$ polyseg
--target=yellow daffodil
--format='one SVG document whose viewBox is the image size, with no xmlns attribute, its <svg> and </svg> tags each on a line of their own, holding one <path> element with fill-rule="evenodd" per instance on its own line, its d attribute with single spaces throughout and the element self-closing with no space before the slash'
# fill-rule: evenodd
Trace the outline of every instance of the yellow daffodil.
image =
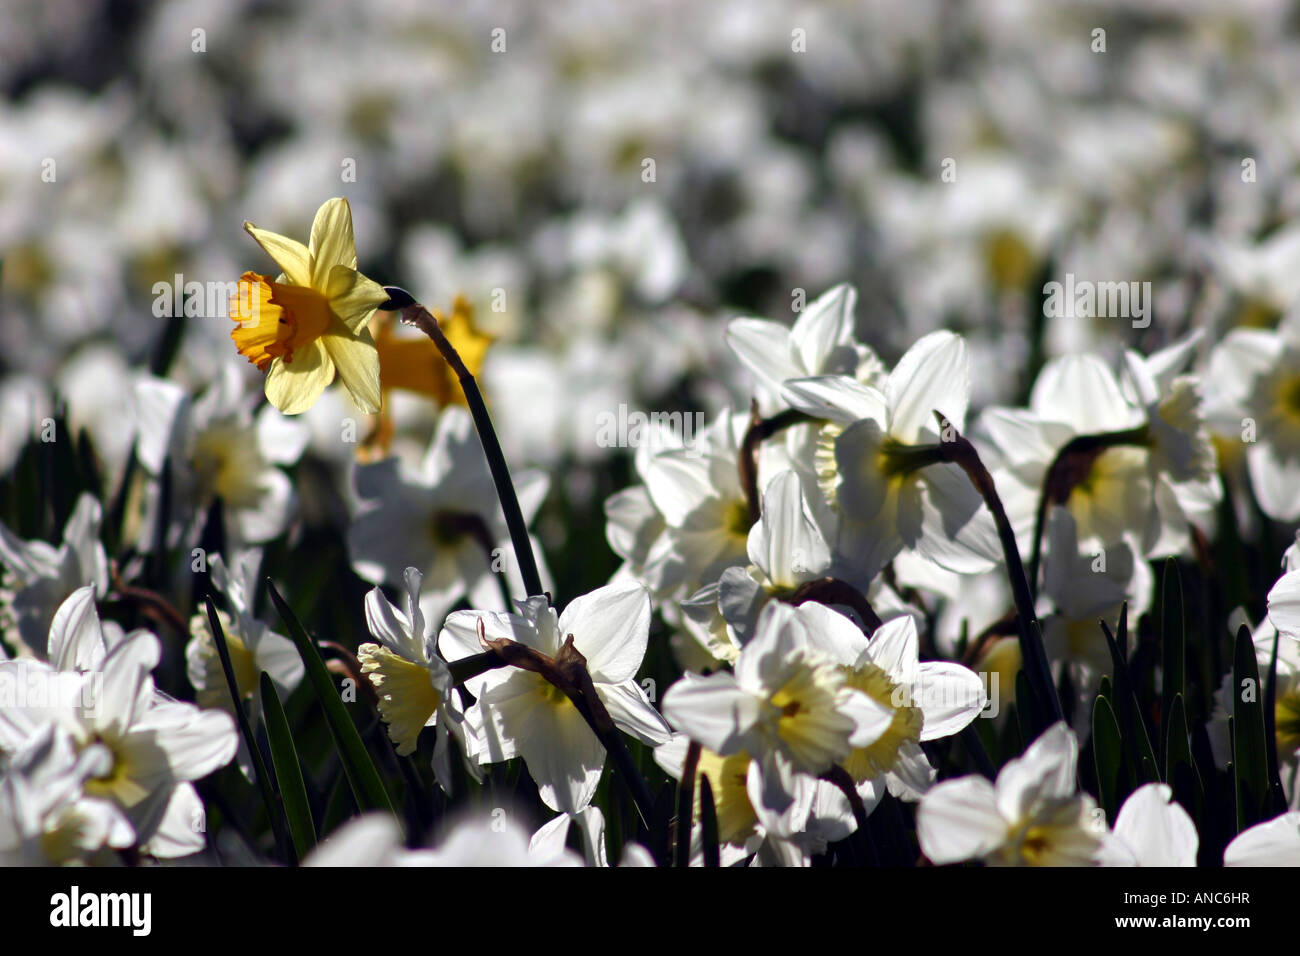
<svg viewBox="0 0 1300 956">
<path fill-rule="evenodd" d="M 370 327 L 379 355 L 381 392 L 385 395 L 394 389 L 422 395 L 442 407 L 450 404 L 467 405 L 466 398 L 455 374 L 442 357 L 433 341 L 424 336 L 403 337 L 398 332 L 395 312 L 375 312 Z M 472 375 L 479 376 L 488 347 L 496 338 L 475 327 L 472 303 L 466 297 L 457 295 L 449 317 L 436 309 L 431 312 Z M 386 411 L 382 411 L 359 452 L 360 458 L 377 459 L 386 455 L 394 435 L 394 424 Z"/>
<path fill-rule="evenodd" d="M 442 358 L 435 344 L 425 336 L 408 338 L 400 337 L 395 333 L 395 324 L 378 315 L 372 327 L 380 361 L 382 391 L 397 389 L 424 395 L 441 405 L 467 403 L 455 374 Z M 450 342 L 473 375 L 478 376 L 488 347 L 495 338 L 475 328 L 472 303 L 463 296 L 456 296 L 449 318 L 438 310 L 432 312 Z"/>
<path fill-rule="evenodd" d="M 389 298 L 382 286 L 358 272 L 350 208 L 346 199 L 334 198 L 323 204 L 315 215 L 309 246 L 244 222 L 245 229 L 275 261 L 283 273 L 277 278 L 246 271 L 241 278 L 240 293 L 231 300 L 231 316 L 238 324 L 231 334 L 241 354 L 267 374 L 265 389 L 268 400 L 285 414 L 298 414 L 311 407 L 336 374 L 360 408 L 370 414 L 378 412 L 381 400 L 378 350 L 367 326 L 373 312 Z"/>
</svg>

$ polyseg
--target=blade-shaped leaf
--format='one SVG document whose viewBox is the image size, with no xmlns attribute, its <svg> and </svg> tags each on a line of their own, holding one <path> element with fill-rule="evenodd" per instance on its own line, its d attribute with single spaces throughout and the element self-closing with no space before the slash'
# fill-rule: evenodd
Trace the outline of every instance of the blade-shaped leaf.
<svg viewBox="0 0 1300 956">
<path fill-rule="evenodd" d="M 388 811 L 401 826 L 401 820 L 394 810 L 394 805 L 368 752 L 314 643 L 272 582 L 268 580 L 269 594 L 293 641 L 305 666 L 305 672 L 325 714 L 326 724 L 339 755 L 342 766 L 357 803 L 362 810 L 373 809 Z"/>
<path fill-rule="evenodd" d="M 1120 780 L 1124 762 L 1124 748 L 1118 724 L 1112 707 L 1107 697 L 1099 695 L 1094 702 L 1092 718 L 1092 740 L 1098 787 L 1098 799 L 1112 826 L 1120 804 Z"/>
<path fill-rule="evenodd" d="M 1116 712 L 1127 757 L 1138 780 L 1142 782 L 1158 782 L 1160 778 L 1159 768 L 1146 726 L 1142 716 L 1128 668 L 1125 653 L 1120 648 L 1127 645 L 1127 604 L 1122 608 L 1119 622 L 1118 637 L 1112 633 L 1105 621 L 1100 622 L 1111 654 L 1114 671 L 1113 675 L 1116 698 Z"/>
<path fill-rule="evenodd" d="M 1262 696 L 1254 644 L 1249 629 L 1243 625 L 1239 628 L 1234 647 L 1232 726 L 1234 787 L 1236 796 L 1238 832 L 1263 820 L 1269 789 L 1268 759 Z"/>
<path fill-rule="evenodd" d="M 275 796 L 273 780 L 249 723 L 230 657 L 227 640 L 216 608 L 209 594 L 205 599 L 206 610 L 209 626 L 233 703 L 238 727 L 245 746 L 253 763 L 257 785 L 266 809 L 280 854 L 284 859 L 296 862 L 287 837 L 282 808 Z"/>
<path fill-rule="evenodd" d="M 299 859 L 303 858 L 316 844 L 316 832 L 298 757 L 288 722 L 273 681 L 265 671 L 260 676 L 261 701 L 272 761 L 280 791 L 289 832 Z"/>
<path fill-rule="evenodd" d="M 1165 779 L 1173 789 L 1175 799 L 1196 819 L 1200 819 L 1204 801 L 1203 788 L 1193 758 L 1183 696 L 1179 694 L 1174 697 L 1167 716 L 1167 732 L 1165 746 Z"/>
</svg>

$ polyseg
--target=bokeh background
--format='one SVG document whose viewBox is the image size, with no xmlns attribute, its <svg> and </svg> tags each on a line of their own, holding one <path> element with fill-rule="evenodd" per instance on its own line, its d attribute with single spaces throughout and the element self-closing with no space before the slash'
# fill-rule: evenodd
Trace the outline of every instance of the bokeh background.
<svg viewBox="0 0 1300 956">
<path fill-rule="evenodd" d="M 724 323 L 741 314 L 791 321 L 795 304 L 843 281 L 858 287 L 858 335 L 891 363 L 920 334 L 945 326 L 965 334 L 975 355 L 975 405 L 1021 402 L 1044 360 L 1071 351 L 1152 350 L 1201 325 L 1208 345 L 1236 325 L 1271 326 L 1300 290 L 1300 97 L 1300 14 L 1285 0 L 786 2 L 782 0 L 553 0 L 549 2 L 4 0 L 0 23 L 0 473 L 12 478 L 39 422 L 57 413 L 79 439 L 71 468 L 110 503 L 120 497 L 134 432 L 130 397 L 137 378 L 154 372 L 199 390 L 232 358 L 227 317 L 155 315 L 156 283 L 227 281 L 268 264 L 240 227 L 245 218 L 282 234 L 306 236 L 315 208 L 332 195 L 350 199 L 362 272 L 444 308 L 460 293 L 476 304 L 478 324 L 495 337 L 481 377 L 512 466 L 546 469 L 552 485 L 535 528 L 563 600 L 603 584 L 619 563 L 604 541 L 603 500 L 632 481 L 630 450 L 597 442 L 600 414 L 628 409 L 715 413 L 747 404 L 751 385 L 724 346 Z M 314 438 L 295 474 L 300 510 L 266 559 L 321 637 L 355 643 L 366 585 L 348 569 L 338 477 L 356 451 L 337 437 L 347 400 L 333 392 L 306 416 Z M 1041 286 L 1069 272 L 1080 279 L 1152 282 L 1156 316 L 1146 330 L 1109 318 L 1043 319 Z M 20 536 L 56 538 L 77 486 L 55 489 L 47 503 L 15 478 L 0 487 L 0 513 Z M 428 445 L 436 409 L 418 397 L 397 396 L 397 453 L 416 461 Z"/>
</svg>

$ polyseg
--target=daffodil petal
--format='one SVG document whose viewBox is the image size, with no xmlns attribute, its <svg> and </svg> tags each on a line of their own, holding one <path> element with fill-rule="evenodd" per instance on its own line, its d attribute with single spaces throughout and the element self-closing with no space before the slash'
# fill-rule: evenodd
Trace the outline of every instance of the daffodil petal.
<svg viewBox="0 0 1300 956">
<path fill-rule="evenodd" d="M 303 286 L 310 286 L 310 252 L 300 242 L 266 230 L 260 229 L 245 221 L 244 228 L 279 266 L 290 283 Z"/>
<path fill-rule="evenodd" d="M 340 379 L 358 406 L 368 414 L 376 414 L 380 408 L 380 383 L 378 351 L 368 330 L 363 328 L 354 336 L 326 332 L 319 340 L 337 368 Z"/>
<path fill-rule="evenodd" d="M 318 339 L 295 351 L 292 362 L 287 365 L 279 357 L 273 361 L 267 375 L 264 391 L 269 401 L 284 414 L 298 414 L 310 408 L 333 379 L 336 365 Z"/>
<path fill-rule="evenodd" d="M 345 198 L 334 198 L 325 202 L 317 211 L 311 231 L 310 244 L 312 286 L 322 291 L 326 289 L 332 268 L 341 264 L 355 271 L 357 264 L 352 219 L 349 203 Z"/>
<path fill-rule="evenodd" d="M 377 307 L 387 301 L 389 296 L 378 283 L 346 265 L 337 265 L 329 270 L 327 281 L 323 287 L 331 310 L 352 332 L 357 333 L 366 326 Z"/>
</svg>

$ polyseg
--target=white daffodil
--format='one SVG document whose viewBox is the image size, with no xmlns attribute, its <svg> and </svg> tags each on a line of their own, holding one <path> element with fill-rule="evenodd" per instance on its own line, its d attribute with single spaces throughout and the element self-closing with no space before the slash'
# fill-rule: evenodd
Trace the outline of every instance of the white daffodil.
<svg viewBox="0 0 1300 956">
<path fill-rule="evenodd" d="M 172 700 L 156 692 L 151 675 L 162 649 L 157 638 L 147 631 L 134 631 L 110 645 L 102 639 L 105 650 L 95 670 L 59 670 L 35 660 L 0 662 L 0 684 L 28 689 L 23 706 L 0 709 L 0 753 L 13 754 L 47 723 L 55 723 L 69 732 L 79 753 L 92 745 L 104 747 L 111 757 L 84 786 L 86 794 L 115 802 L 129 820 L 146 851 L 171 857 L 199 851 L 204 842 L 192 814 L 203 810 L 191 783 L 231 761 L 238 743 L 234 723 L 228 714 Z M 91 605 L 69 646 L 92 647 L 99 622 Z M 79 649 L 74 656 L 87 659 L 91 652 Z"/>
<path fill-rule="evenodd" d="M 871 349 L 856 343 L 854 334 L 856 289 L 843 283 L 827 291 L 803 310 L 792 327 L 759 318 L 737 318 L 727 324 L 726 343 L 757 380 L 761 407 L 770 414 L 788 406 L 781 387 L 788 380 L 824 375 L 844 375 L 866 381 L 884 370 Z"/>
<path fill-rule="evenodd" d="M 769 599 L 791 597 L 802 584 L 825 576 L 832 565 L 831 549 L 811 510 L 798 473 L 788 470 L 780 473 L 769 483 L 763 494 L 761 518 L 750 530 L 747 539 L 748 567 L 733 567 L 724 572 L 718 584 L 718 605 L 724 619 L 745 639 L 751 634 L 763 607 Z"/>
<path fill-rule="evenodd" d="M 1148 783 L 1137 789 L 1126 799 L 1117 816 L 1113 830 L 1105 834 L 1096 860 L 1103 866 L 1196 867 L 1199 839 L 1194 822 L 1184 809 L 1172 798 L 1172 789 L 1164 783 Z"/>
<path fill-rule="evenodd" d="M 637 577 L 646 576 L 657 599 L 683 598 L 716 579 L 725 569 L 744 560 L 751 523 L 746 499 L 738 474 L 739 453 L 747 419 L 726 409 L 689 447 L 669 448 L 638 458 L 638 467 L 650 500 L 665 525 L 666 546 L 653 551 L 661 566 L 647 568 Z"/>
<path fill-rule="evenodd" d="M 353 567 L 364 580 L 402 588 L 407 567 L 414 566 L 423 573 L 421 608 L 427 621 L 439 621 L 464 597 L 475 607 L 504 608 L 496 572 L 504 572 L 513 594 L 524 590 L 509 544 L 509 535 L 486 460 L 469 413 L 459 406 L 444 408 L 419 475 L 405 474 L 396 458 L 356 467 L 354 481 L 359 507 L 346 535 Z M 544 473 L 524 470 L 511 475 L 525 520 L 530 521 L 539 509 L 550 485 Z"/>
<path fill-rule="evenodd" d="M 252 715 L 261 715 L 260 673 L 267 672 L 281 698 L 286 698 L 303 679 L 304 665 L 292 641 L 273 631 L 253 614 L 253 602 L 259 586 L 259 571 L 262 555 L 260 548 L 235 553 L 232 568 L 227 568 L 220 555 L 211 555 L 209 562 L 212 584 L 230 610 L 217 609 L 241 701 L 253 699 Z M 206 613 L 202 611 L 192 616 L 190 623 L 191 639 L 186 646 L 187 677 L 194 688 L 199 705 L 206 708 L 219 708 L 234 714 L 234 705 Z"/>
<path fill-rule="evenodd" d="M 87 795 L 82 791 L 87 782 L 105 773 L 113 761 L 110 751 L 97 743 L 78 751 L 68 731 L 51 722 L 38 728 L 32 738 L 11 756 L 6 771 L 0 775 L 0 862 L 7 866 L 83 863 L 106 848 L 117 849 L 131 846 L 135 841 L 135 832 L 119 808 L 108 800 Z"/>
<path fill-rule="evenodd" d="M 718 755 L 728 757 L 744 752 L 751 756 L 746 781 L 752 803 L 783 816 L 781 831 L 789 834 L 802 828 L 809 812 L 819 776 L 860 748 L 871 746 L 889 731 L 895 711 L 850 686 L 835 660 L 820 648 L 814 629 L 826 623 L 813 604 L 796 608 L 774 601 L 763 610 L 753 638 L 742 648 L 733 673 L 721 672 L 704 677 L 689 673 L 665 693 L 663 710 L 673 726 Z"/>
<path fill-rule="evenodd" d="M 529 835 L 509 817 L 468 818 L 455 823 L 437 848 L 409 850 L 405 847 L 400 829 L 390 814 L 369 813 L 352 820 L 330 835 L 302 862 L 305 867 L 562 867 L 583 866 L 582 858 L 562 847 L 541 846 L 534 853 L 529 844 Z"/>
<path fill-rule="evenodd" d="M 998 451 L 1002 464 L 994 477 L 1020 542 L 1029 542 L 1045 477 L 1058 452 L 1075 437 L 1137 429 L 1143 422 L 1143 413 L 1125 398 L 1119 380 L 1102 359 L 1089 354 L 1071 354 L 1047 363 L 1036 378 L 1027 409 L 987 409 L 979 421 Z M 1150 522 L 1153 494 L 1145 448 L 1117 444 L 1090 458 L 1086 473 L 1079 477 L 1064 505 L 1074 517 L 1080 544 L 1090 550 L 1115 544 L 1131 533 L 1141 542 Z"/>
<path fill-rule="evenodd" d="M 227 540 L 235 547 L 268 541 L 283 533 L 292 511 L 293 487 L 282 468 L 297 463 L 310 436 L 305 426 L 264 405 L 255 416 L 237 367 L 227 362 L 215 380 L 197 400 L 172 382 L 149 378 L 137 383 L 134 394 L 137 423 L 137 456 L 148 479 L 147 508 L 139 537 L 141 549 L 152 549 L 158 537 L 156 523 L 165 521 L 167 545 L 187 547 L 199 535 L 213 501 L 221 499 Z M 171 514 L 157 514 L 161 502 L 160 483 L 165 468 L 168 472 Z"/>
<path fill-rule="evenodd" d="M 1143 542 L 1147 556 L 1158 556 L 1177 553 L 1188 547 L 1190 526 L 1213 522 L 1215 509 L 1224 492 L 1217 471 L 1217 457 L 1205 416 L 1201 378 L 1183 371 L 1191 360 L 1201 333 L 1197 332 L 1145 357 L 1131 350 L 1126 351 L 1122 385 L 1130 401 L 1144 412 L 1147 429 L 1147 471 L 1153 493 L 1152 512 Z"/>
<path fill-rule="evenodd" d="M 1300 812 L 1290 811 L 1273 819 L 1249 828 L 1241 833 L 1229 843 L 1224 852 L 1224 867 L 1248 866 L 1253 867 L 1300 867 Z"/>
<path fill-rule="evenodd" d="M 844 616 L 817 604 L 806 605 L 812 646 L 826 653 L 839 667 L 847 686 L 866 695 L 891 714 L 887 730 L 871 744 L 854 748 L 843 762 L 870 811 L 887 791 L 900 799 L 918 800 L 929 788 L 936 774 L 920 745 L 924 741 L 936 740 L 959 732 L 976 719 L 987 703 L 987 695 L 980 677 L 959 663 L 937 661 L 920 663 L 917 629 L 912 616 L 904 615 L 885 622 L 868 638 Z"/>
<path fill-rule="evenodd" d="M 99 538 L 102 510 L 98 501 L 90 494 L 81 494 L 65 527 L 62 543 L 57 548 L 43 541 L 22 541 L 0 523 L 0 586 L 0 634 L 14 634 L 21 640 L 9 649 L 18 656 L 42 656 L 56 609 L 72 591 L 85 585 L 93 586 L 96 596 L 103 597 L 109 582 L 107 557 Z"/>
<path fill-rule="evenodd" d="M 1276 331 L 1242 328 L 1231 330 L 1210 354 L 1207 379 L 1213 390 L 1210 403 L 1225 446 L 1245 444 L 1245 456 L 1251 487 L 1264 513 L 1278 521 L 1293 522 L 1300 517 L 1300 311 L 1293 310 L 1281 319 Z"/>
<path fill-rule="evenodd" d="M 445 662 L 438 655 L 434 636 L 426 632 L 425 621 L 419 605 L 421 575 L 414 567 L 405 570 L 407 605 L 405 613 L 394 606 L 378 587 L 366 595 L 365 606 L 368 629 L 380 643 L 362 643 L 356 656 L 379 697 L 379 709 L 399 755 L 414 754 L 421 729 L 430 726 L 437 728 L 432 764 L 437 780 L 446 793 L 452 793 L 452 772 L 449 734 L 454 733 L 464 749 L 467 736 L 461 726 L 465 718 L 456 707 L 452 692 L 453 680 Z M 477 767 L 470 763 L 470 772 L 478 777 Z"/>
<path fill-rule="evenodd" d="M 825 853 L 829 843 L 844 839 L 856 829 L 856 821 L 841 791 L 834 784 L 818 779 L 804 816 L 786 811 L 779 814 L 752 800 L 749 786 L 751 759 L 745 750 L 724 757 L 702 745 L 697 766 L 690 866 L 703 866 L 703 833 L 701 821 L 702 779 L 708 779 L 713 796 L 718 832 L 720 866 L 737 866 L 748 860 L 752 866 L 809 866 L 814 853 Z M 690 741 L 686 734 L 675 734 L 671 740 L 655 749 L 655 761 L 673 778 L 680 781 Z"/>
<path fill-rule="evenodd" d="M 634 679 L 647 647 L 651 609 L 649 594 L 641 584 L 624 582 L 608 585 L 575 599 L 559 615 L 543 596 L 516 602 L 517 614 L 460 611 L 448 616 L 438 643 L 451 661 L 482 652 L 478 631 L 481 623 L 487 640 L 508 638 L 553 658 L 571 635 L 575 647 L 585 658 L 595 690 L 616 726 L 652 747 L 667 740 L 671 732 Z M 555 810 L 576 814 L 590 803 L 605 763 L 605 749 L 568 696 L 535 672 L 503 667 L 467 681 L 466 686 L 478 699 L 480 735 L 475 748 L 483 765 L 522 756 L 545 804 Z"/>
<path fill-rule="evenodd" d="M 1019 758 L 1009 761 L 999 773 L 995 784 L 980 776 L 967 776 L 938 783 L 922 799 L 917 812 L 917 831 L 923 853 L 938 866 L 979 858 L 992 865 L 1022 865 L 1041 866 L 1090 865 L 1100 845 L 1105 820 L 1098 821 L 1093 800 L 1087 793 L 1076 793 L 1075 778 L 1078 753 L 1077 739 L 1064 723 L 1057 723 L 1042 734 Z"/>
<path fill-rule="evenodd" d="M 797 409 L 831 423 L 823 428 L 817 463 L 823 492 L 841 517 L 835 552 L 846 564 L 862 568 L 868 580 L 906 546 L 948 570 L 969 573 L 991 569 L 1002 553 L 993 520 L 969 479 L 956 464 L 938 463 L 908 472 L 901 456 L 909 446 L 937 444 L 942 438 L 935 412 L 941 412 L 958 431 L 963 430 L 970 392 L 970 371 L 966 345 L 960 337 L 945 331 L 923 336 L 902 358 L 879 390 L 845 377 L 827 376 L 787 381 L 784 396 Z"/>
<path fill-rule="evenodd" d="M 1090 730 L 1092 704 L 1102 677 L 1111 671 L 1111 655 L 1098 622 L 1104 619 L 1114 629 L 1126 600 L 1131 621 L 1147 610 L 1154 590 L 1154 576 L 1148 562 L 1139 559 L 1128 539 L 1090 553 L 1080 550 L 1074 518 L 1068 509 L 1056 508 L 1049 515 L 1041 595 L 1052 602 L 1052 612 L 1041 616 L 1044 646 L 1053 665 L 1068 672 L 1075 695 L 1076 733 L 1085 734 Z M 1014 688 L 1014 670 L 1010 684 Z"/>
<path fill-rule="evenodd" d="M 726 409 L 687 446 L 680 437 L 653 430 L 650 440 L 638 447 L 635 462 L 643 484 L 617 493 L 605 502 L 609 546 L 625 561 L 615 577 L 640 581 L 648 587 L 664 618 L 676 629 L 672 638 L 674 651 L 684 666 L 708 667 L 734 660 L 738 647 L 718 609 L 718 580 L 728 568 L 745 564 L 751 523 L 747 499 L 738 474 L 739 454 L 749 417 Z M 769 442 L 760 449 L 759 476 L 772 472 L 776 456 Z"/>
</svg>

